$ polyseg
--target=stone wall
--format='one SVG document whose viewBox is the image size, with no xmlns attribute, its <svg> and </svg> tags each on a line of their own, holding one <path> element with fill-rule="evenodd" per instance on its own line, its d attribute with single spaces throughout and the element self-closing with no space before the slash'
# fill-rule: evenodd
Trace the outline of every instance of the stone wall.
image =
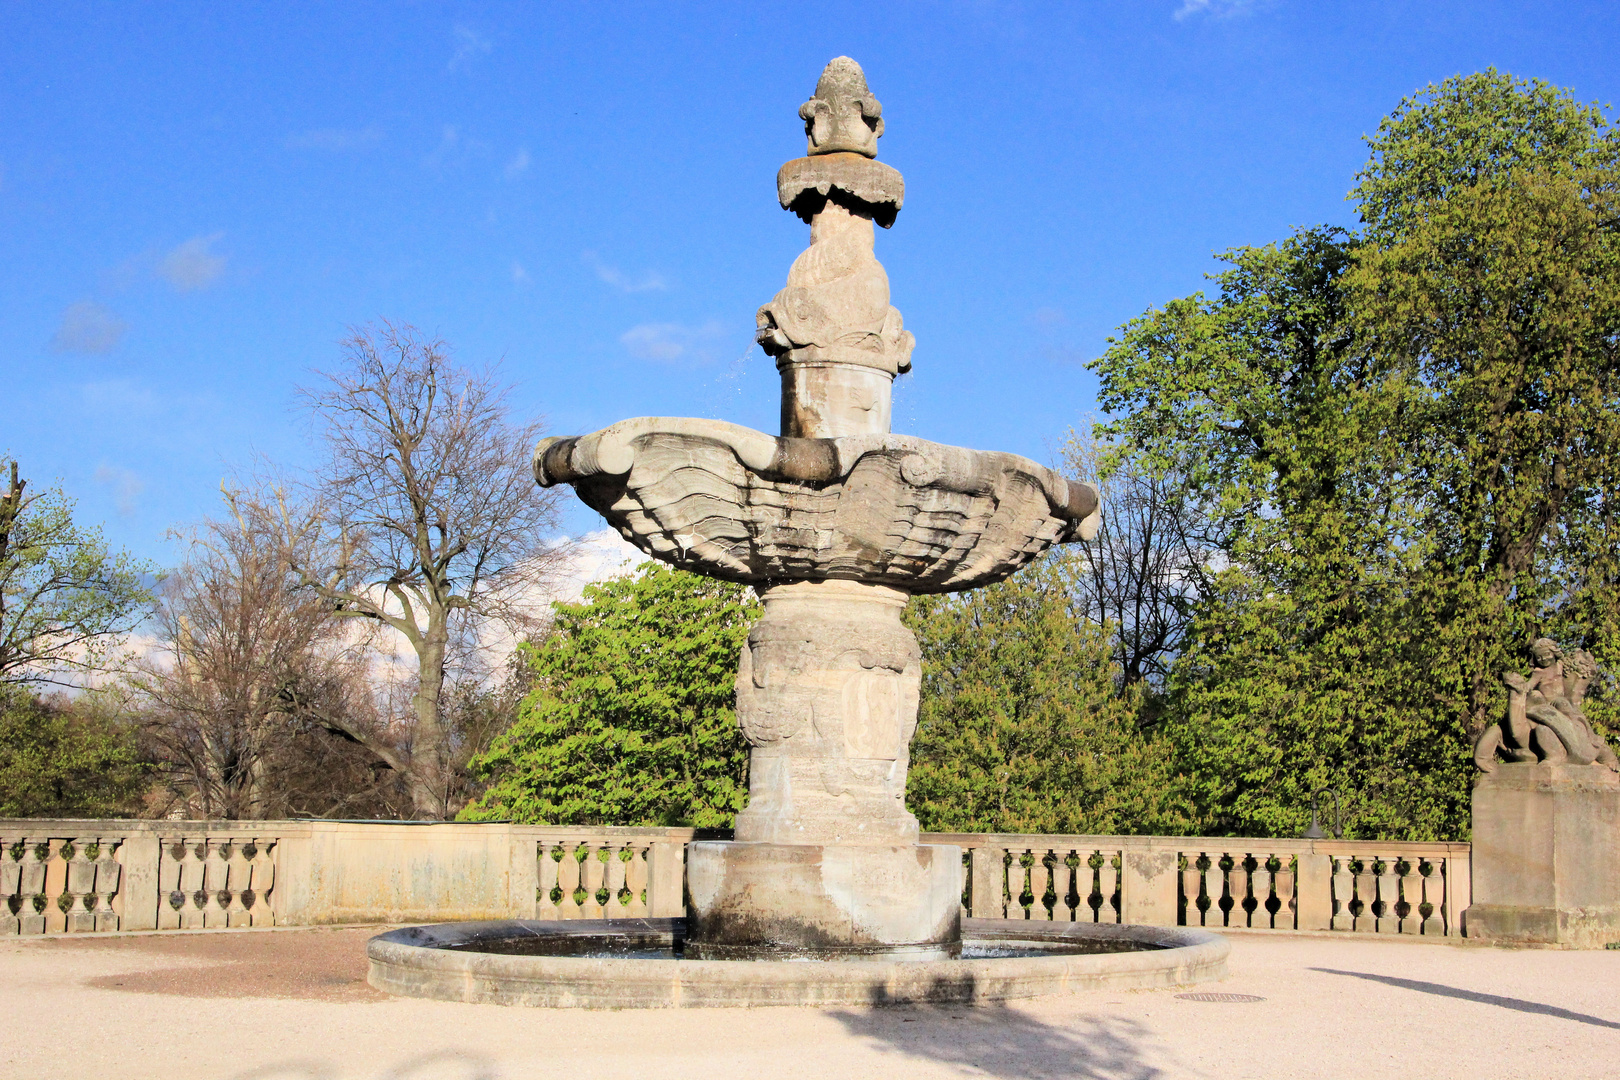
<svg viewBox="0 0 1620 1080">
<path fill-rule="evenodd" d="M 577 828 L 487 824 L 305 821 L 201 822 L 0 820 L 0 935 L 509 918 L 561 919 L 684 915 L 685 846 L 695 835 L 690 829 Z M 1279 930 L 1334 930 L 1446 937 L 1459 935 L 1470 898 L 1470 849 L 1468 844 L 1000 834 L 923 834 L 922 842 L 961 845 L 967 873 L 962 913 L 977 918 L 1089 921 Z"/>
</svg>

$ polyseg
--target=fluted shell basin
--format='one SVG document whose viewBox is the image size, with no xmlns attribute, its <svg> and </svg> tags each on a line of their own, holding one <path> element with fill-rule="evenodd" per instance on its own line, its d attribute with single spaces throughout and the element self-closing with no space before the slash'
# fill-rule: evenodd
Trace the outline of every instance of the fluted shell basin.
<svg viewBox="0 0 1620 1080">
<path fill-rule="evenodd" d="M 631 544 L 657 559 L 716 578 L 752 584 L 845 578 L 920 593 L 967 590 L 1003 579 L 1056 543 L 1092 538 L 1101 520 L 1096 490 L 1017 455 L 964 449 L 893 433 L 824 439 L 779 438 L 720 420 L 654 417 L 625 420 L 590 435 L 542 441 L 535 451 L 534 470 L 538 484 L 572 483 L 582 501 L 603 515 Z"/>
</svg>

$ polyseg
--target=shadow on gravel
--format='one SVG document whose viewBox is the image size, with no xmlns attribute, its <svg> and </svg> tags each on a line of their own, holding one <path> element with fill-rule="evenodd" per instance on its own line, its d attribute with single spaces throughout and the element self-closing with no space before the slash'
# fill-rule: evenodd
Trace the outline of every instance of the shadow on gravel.
<svg viewBox="0 0 1620 1080">
<path fill-rule="evenodd" d="M 1078 1080 L 1151 1080 L 1166 1074 L 1143 1058 L 1143 1044 L 1152 1037 L 1148 1028 L 1134 1021 L 1092 1016 L 1075 1017 L 1059 1028 L 1006 1007 L 888 1007 L 858 1011 L 835 1010 L 827 1014 L 843 1023 L 849 1033 L 884 1043 L 894 1052 L 910 1057 L 959 1066 L 972 1066 L 991 1076 L 1017 1080 L 1060 1077 Z"/>
<path fill-rule="evenodd" d="M 499 1080 L 499 1075 L 491 1062 L 481 1056 L 452 1051 L 437 1051 L 413 1057 L 378 1076 L 380 1080 Z M 331 1067 L 320 1063 L 295 1061 L 264 1066 L 233 1075 L 230 1080 L 338 1080 L 339 1073 Z"/>
<path fill-rule="evenodd" d="M 1609 1029 L 1620 1030 L 1620 1023 L 1546 1004 L 1508 997 L 1477 992 L 1424 981 L 1374 974 L 1316 967 L 1309 970 L 1325 973 L 1352 977 L 1425 993 L 1485 1004 L 1525 1013 L 1545 1015 Z"/>
</svg>

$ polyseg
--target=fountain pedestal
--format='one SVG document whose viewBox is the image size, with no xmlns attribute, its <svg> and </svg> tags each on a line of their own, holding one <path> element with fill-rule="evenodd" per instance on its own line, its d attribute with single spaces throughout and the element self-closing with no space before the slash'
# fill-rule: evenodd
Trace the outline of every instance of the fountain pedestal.
<svg viewBox="0 0 1620 1080">
<path fill-rule="evenodd" d="M 699 958 L 798 955 L 864 957 L 882 953 L 944 958 L 959 952 L 962 856 L 957 846 L 918 844 L 918 821 L 904 806 L 909 743 L 917 722 L 921 658 L 915 638 L 899 619 L 909 595 L 895 588 L 836 580 L 778 585 L 762 591 L 764 610 L 740 656 L 736 707 L 741 730 L 751 745 L 749 806 L 737 816 L 734 842 L 695 843 L 688 850 L 688 952 Z"/>
</svg>

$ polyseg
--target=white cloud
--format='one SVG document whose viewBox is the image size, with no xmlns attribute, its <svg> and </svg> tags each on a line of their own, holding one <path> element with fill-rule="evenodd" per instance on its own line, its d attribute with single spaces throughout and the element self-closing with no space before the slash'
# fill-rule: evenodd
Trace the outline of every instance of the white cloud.
<svg viewBox="0 0 1620 1080">
<path fill-rule="evenodd" d="M 599 280 L 624 292 L 631 293 L 650 291 L 662 291 L 668 287 L 666 280 L 657 271 L 648 271 L 638 278 L 632 278 L 624 274 L 615 266 L 605 263 L 594 250 L 582 251 L 582 260 L 594 270 Z"/>
<path fill-rule="evenodd" d="M 619 339 L 631 355 L 639 359 L 667 362 L 706 363 L 714 361 L 718 356 L 717 348 L 724 336 L 724 327 L 718 320 L 711 320 L 699 327 L 690 327 L 683 324 L 667 323 L 642 324 L 625 332 Z"/>
<path fill-rule="evenodd" d="M 101 463 L 94 475 L 94 481 L 98 484 L 112 489 L 117 501 L 118 514 L 126 517 L 131 515 L 136 511 L 138 497 L 144 492 L 146 485 L 143 479 L 134 471 Z"/>
<path fill-rule="evenodd" d="M 453 27 L 453 36 L 456 47 L 448 66 L 451 71 L 466 65 L 479 56 L 488 54 L 492 49 L 492 42 L 487 38 L 468 26 L 458 24 Z"/>
<path fill-rule="evenodd" d="M 613 529 L 605 528 L 576 538 L 570 555 L 565 565 L 546 587 L 547 599 L 573 602 L 581 599 L 585 585 L 624 575 L 649 557 L 626 541 Z"/>
<path fill-rule="evenodd" d="M 63 313 L 61 323 L 52 340 L 52 349 L 61 352 L 78 352 L 104 355 L 117 347 L 127 329 L 127 324 L 106 307 L 94 301 L 85 300 L 70 305 Z"/>
<path fill-rule="evenodd" d="M 520 149 L 504 168 L 503 173 L 504 178 L 509 181 L 514 180 L 526 172 L 532 162 L 527 149 Z"/>
<path fill-rule="evenodd" d="M 522 285 L 530 283 L 531 279 L 525 268 L 518 262 L 514 260 L 512 264 L 512 277 L 514 284 Z"/>
<path fill-rule="evenodd" d="M 296 150 L 316 150 L 336 152 L 344 152 L 365 150 L 379 144 L 383 134 L 380 128 L 372 126 L 361 129 L 316 129 L 288 135 L 284 141 L 286 148 Z"/>
<path fill-rule="evenodd" d="M 1256 6 L 1256 0 L 1184 0 L 1183 5 L 1173 13 L 1174 20 L 1181 21 L 1194 16 L 1205 16 L 1217 19 L 1250 14 Z"/>
<path fill-rule="evenodd" d="M 222 231 L 210 235 L 193 237 L 179 245 L 161 259 L 157 273 L 182 292 L 204 289 L 210 286 L 224 273 L 226 258 L 213 253 L 210 248 L 224 236 Z"/>
</svg>

